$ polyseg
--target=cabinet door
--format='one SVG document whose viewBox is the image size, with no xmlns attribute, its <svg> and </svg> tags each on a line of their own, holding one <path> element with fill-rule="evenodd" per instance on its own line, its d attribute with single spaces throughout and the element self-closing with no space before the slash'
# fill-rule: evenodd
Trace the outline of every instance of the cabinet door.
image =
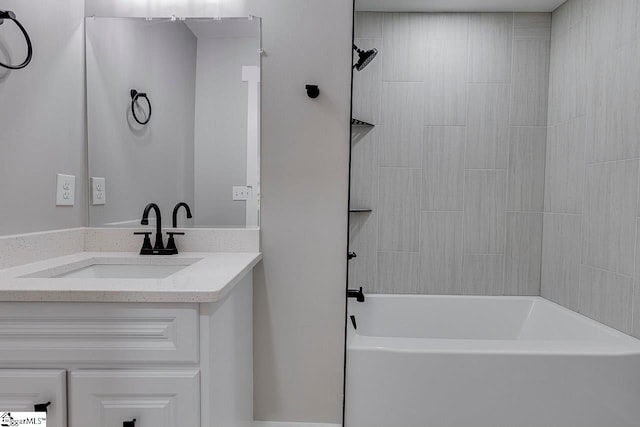
<svg viewBox="0 0 640 427">
<path fill-rule="evenodd" d="M 200 395 L 199 374 L 198 370 L 157 370 L 153 371 L 105 370 L 78 370 L 70 373 L 69 394 L 69 427 L 99 426 L 104 427 L 122 427 L 125 421 L 136 420 L 135 427 L 200 427 Z"/>
<path fill-rule="evenodd" d="M 36 404 L 51 402 L 47 409 L 47 427 L 66 427 L 67 423 L 66 408 L 66 370 L 43 370 L 33 369 L 25 370 L 1 369 L 0 374 L 0 412 L 33 412 Z"/>
</svg>

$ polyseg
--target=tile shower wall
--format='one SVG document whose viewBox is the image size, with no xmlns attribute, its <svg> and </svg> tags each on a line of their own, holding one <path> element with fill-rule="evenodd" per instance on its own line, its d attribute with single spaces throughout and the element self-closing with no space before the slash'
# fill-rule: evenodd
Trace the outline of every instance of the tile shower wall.
<svg viewBox="0 0 640 427">
<path fill-rule="evenodd" d="M 552 30 L 545 201 L 542 272 L 542 296 L 625 332 L 640 337 L 640 254 L 638 250 L 640 211 L 638 207 L 640 147 L 640 41 L 639 26 L 640 2 L 636 0 L 571 0 L 554 12 Z"/>
<path fill-rule="evenodd" d="M 551 14 L 485 14 L 357 13 L 355 43 L 362 49 L 378 48 L 380 54 L 365 70 L 354 74 L 354 117 L 376 125 L 372 128 L 354 128 L 352 135 L 352 170 L 351 209 L 372 209 L 372 213 L 351 213 L 350 249 L 358 254 L 350 263 L 349 286 L 363 286 L 367 292 L 388 293 L 511 295 L 539 295 L 542 236 Z"/>
</svg>

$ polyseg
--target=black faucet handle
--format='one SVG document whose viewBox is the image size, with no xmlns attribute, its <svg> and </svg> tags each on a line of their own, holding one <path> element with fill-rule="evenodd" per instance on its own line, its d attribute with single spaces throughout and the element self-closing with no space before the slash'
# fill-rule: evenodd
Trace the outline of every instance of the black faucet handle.
<svg viewBox="0 0 640 427">
<path fill-rule="evenodd" d="M 132 234 L 137 235 L 145 235 L 144 239 L 143 244 L 141 251 L 152 250 L 153 248 L 151 243 L 150 236 L 153 232 L 135 232 Z"/>
<path fill-rule="evenodd" d="M 183 232 L 166 232 L 169 237 L 166 248 L 166 253 L 170 255 L 173 255 L 178 254 L 178 250 L 176 245 L 175 242 L 174 236 L 177 235 L 185 235 L 185 233 Z"/>
</svg>

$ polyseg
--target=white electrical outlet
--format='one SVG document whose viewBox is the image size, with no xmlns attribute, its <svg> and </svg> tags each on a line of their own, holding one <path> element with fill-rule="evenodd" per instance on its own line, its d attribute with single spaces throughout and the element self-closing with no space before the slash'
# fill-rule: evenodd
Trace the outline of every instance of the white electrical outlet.
<svg viewBox="0 0 640 427">
<path fill-rule="evenodd" d="M 106 201 L 106 179 L 102 177 L 91 177 L 91 187 L 92 205 L 105 205 Z"/>
<path fill-rule="evenodd" d="M 73 206 L 75 203 L 75 176 L 71 175 L 57 174 L 57 181 L 56 204 L 58 206 Z"/>
<path fill-rule="evenodd" d="M 249 200 L 251 193 L 252 188 L 248 186 L 233 186 L 232 189 L 232 200 L 235 201 L 245 201 Z"/>
</svg>

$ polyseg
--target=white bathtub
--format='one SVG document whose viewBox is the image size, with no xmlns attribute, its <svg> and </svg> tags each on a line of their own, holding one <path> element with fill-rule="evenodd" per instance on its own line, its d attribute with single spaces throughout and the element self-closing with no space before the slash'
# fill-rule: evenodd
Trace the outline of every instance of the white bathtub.
<svg viewBox="0 0 640 427">
<path fill-rule="evenodd" d="M 349 315 L 355 315 L 357 331 L 349 321 L 348 329 L 345 427 L 640 427 L 640 341 L 541 298 L 527 297 L 456 297 L 367 295 L 365 303 L 349 302 Z"/>
</svg>

